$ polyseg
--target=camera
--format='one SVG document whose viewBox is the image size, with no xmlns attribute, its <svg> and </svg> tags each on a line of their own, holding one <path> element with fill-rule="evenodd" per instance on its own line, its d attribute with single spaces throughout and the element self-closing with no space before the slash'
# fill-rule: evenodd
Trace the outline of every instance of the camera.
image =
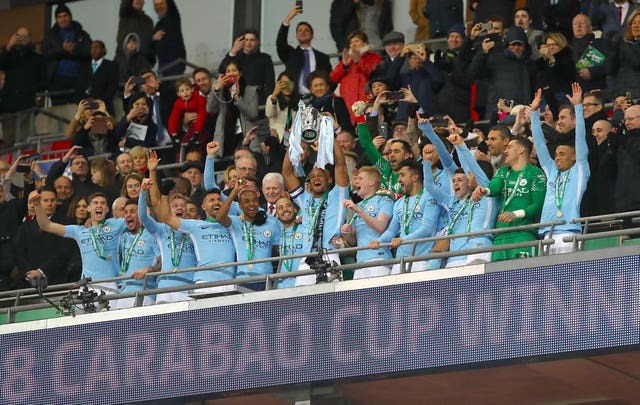
<svg viewBox="0 0 640 405">
<path fill-rule="evenodd" d="M 260 125 L 256 130 L 256 137 L 259 143 L 264 143 L 268 138 L 271 134 L 270 127 L 267 125 Z"/>
<path fill-rule="evenodd" d="M 388 124 L 385 122 L 381 122 L 378 127 L 378 131 L 379 135 L 383 137 L 385 139 L 389 139 L 389 133 Z"/>
<path fill-rule="evenodd" d="M 225 80 L 227 83 L 228 84 L 235 84 L 238 80 L 238 76 L 235 74 L 229 74 L 225 76 Z"/>
<path fill-rule="evenodd" d="M 514 100 L 510 99 L 502 99 L 503 103 L 506 107 L 512 107 L 514 104 Z"/>
<path fill-rule="evenodd" d="M 436 128 L 441 127 L 448 127 L 449 123 L 448 122 L 444 117 L 440 116 L 433 116 L 431 120 L 430 120 L 432 127 Z"/>
<path fill-rule="evenodd" d="M 48 281 L 47 276 L 43 274 L 32 278 L 30 282 L 31 286 L 39 290 L 45 290 L 48 286 Z"/>
<path fill-rule="evenodd" d="M 489 150 L 488 148 L 488 144 L 484 141 L 478 143 L 477 150 L 485 154 L 487 154 Z"/>
<path fill-rule="evenodd" d="M 493 29 L 493 24 L 491 22 L 487 22 L 485 23 L 481 23 L 480 26 L 482 31 L 488 31 L 492 29 Z"/>
<path fill-rule="evenodd" d="M 404 93 L 400 91 L 390 91 L 386 92 L 386 99 L 390 101 L 398 101 L 404 99 Z"/>
<path fill-rule="evenodd" d="M 137 76 L 133 78 L 133 84 L 138 85 L 143 85 L 147 83 L 147 79 L 145 77 L 139 76 Z"/>
</svg>

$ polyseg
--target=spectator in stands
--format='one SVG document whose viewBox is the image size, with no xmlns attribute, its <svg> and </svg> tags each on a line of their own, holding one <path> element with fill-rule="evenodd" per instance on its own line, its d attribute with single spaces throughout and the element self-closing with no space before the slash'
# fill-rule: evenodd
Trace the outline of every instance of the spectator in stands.
<svg viewBox="0 0 640 405">
<path fill-rule="evenodd" d="M 613 147 L 615 134 L 611 134 L 612 126 L 611 122 L 605 119 L 594 121 L 592 128 L 592 133 L 591 137 L 595 138 L 596 147 L 589 146 L 589 159 L 591 170 L 591 176 L 582 202 L 581 211 L 581 217 L 609 214 L 615 212 L 616 199 L 611 196 L 615 196 L 617 167 L 616 152 L 615 148 Z"/>
<path fill-rule="evenodd" d="M 73 196 L 82 196 L 86 197 L 98 191 L 102 191 L 100 187 L 95 184 L 91 181 L 89 162 L 87 157 L 80 152 L 82 148 L 76 145 L 71 148 L 63 157 L 52 165 L 48 172 L 46 184 L 51 185 L 64 173 L 68 163 L 70 163 L 70 169 L 73 186 Z M 60 199 L 65 200 L 65 193 L 60 193 L 56 187 Z"/>
<path fill-rule="evenodd" d="M 155 63 L 155 57 L 152 50 L 152 38 L 154 31 L 154 27 L 153 22 L 150 17 L 145 14 L 143 10 L 144 4 L 144 0 L 121 0 L 119 12 L 119 19 L 116 43 L 123 44 L 126 36 L 131 33 L 135 33 L 139 40 L 139 46 L 140 52 L 147 60 L 147 66 L 153 66 Z M 123 52 L 118 48 L 117 55 Z"/>
<path fill-rule="evenodd" d="M 74 190 L 73 183 L 69 177 L 63 176 L 58 177 L 55 181 L 51 182 L 48 180 L 51 174 L 47 178 L 46 185 L 53 185 L 56 191 L 57 195 L 57 202 L 56 215 L 61 216 L 65 216 L 68 211 L 69 205 L 73 195 L 74 195 Z"/>
<path fill-rule="evenodd" d="M 466 39 L 466 33 L 464 25 L 459 24 L 453 26 L 448 29 L 447 46 L 449 47 L 444 51 L 437 50 L 434 57 L 434 63 L 442 72 L 445 77 L 445 81 L 444 85 L 437 95 L 438 103 L 455 122 L 466 122 L 471 118 L 470 113 L 471 91 L 472 80 L 469 74 L 468 69 L 470 62 L 466 54 L 462 52 L 464 42 Z"/>
<path fill-rule="evenodd" d="M 224 67 L 224 72 L 218 76 L 213 89 L 208 98 L 207 107 L 207 112 L 218 114 L 214 138 L 220 145 L 219 153 L 223 156 L 230 156 L 238 145 L 242 144 L 245 132 L 251 128 L 251 122 L 258 117 L 258 90 L 256 86 L 248 85 L 243 76 L 243 68 L 237 61 L 229 61 Z"/>
<path fill-rule="evenodd" d="M 41 48 L 42 54 L 48 62 L 48 90 L 53 92 L 66 91 L 73 89 L 80 90 L 79 81 L 81 74 L 81 65 L 85 65 L 91 60 L 90 49 L 92 40 L 89 34 L 83 30 L 82 25 L 72 19 L 71 10 L 62 2 L 55 9 L 55 16 L 56 22 L 53 26 L 45 35 Z M 50 97 L 53 104 L 62 104 L 74 102 L 76 98 L 76 91 L 71 94 L 63 94 Z"/>
<path fill-rule="evenodd" d="M 387 78 L 387 73 L 394 59 L 395 59 L 399 56 L 405 45 L 405 39 L 403 34 L 399 32 L 390 32 L 383 37 L 383 43 L 385 50 L 382 61 L 376 67 L 370 75 L 371 78 Z M 394 90 L 400 85 L 397 83 L 387 83 L 389 90 Z"/>
<path fill-rule="evenodd" d="M 128 199 L 126 197 L 122 197 L 120 196 L 113 201 L 112 206 L 112 214 L 113 218 L 124 218 L 124 208 L 126 203 Z"/>
<path fill-rule="evenodd" d="M 158 184 L 157 165 L 157 157 L 153 151 L 149 156 L 149 171 L 152 184 L 151 197 L 151 203 L 158 217 L 158 221 L 164 222 L 174 230 L 187 234 L 193 242 L 197 260 L 197 266 L 202 267 L 235 262 L 236 258 L 235 249 L 229 231 L 218 222 L 219 211 L 222 204 L 222 200 L 219 189 L 209 189 L 204 196 L 201 206 L 206 215 L 206 220 L 194 219 L 187 219 L 178 215 L 178 210 L 170 211 L 168 195 L 171 187 L 161 189 L 162 195 L 161 199 L 156 198 L 159 193 L 154 191 Z M 236 270 L 235 265 L 208 270 L 194 272 L 193 280 L 196 284 L 213 281 L 227 280 L 235 278 Z M 207 157 L 216 157 L 218 145 L 214 140 L 207 145 Z M 232 286 L 212 287 L 197 290 L 201 292 L 218 292 L 231 290 Z M 193 218 L 195 213 L 188 216 Z"/>
<path fill-rule="evenodd" d="M 285 70 L 278 75 L 277 82 L 272 93 L 267 98 L 265 105 L 265 114 L 269 119 L 269 126 L 277 131 L 278 137 L 281 142 L 286 139 L 288 143 L 288 134 L 295 117 L 296 112 L 298 108 L 299 95 L 295 92 L 295 85 Z"/>
<path fill-rule="evenodd" d="M 174 140 L 174 142 L 189 143 L 195 142 L 200 139 L 200 135 L 204 130 L 207 117 L 206 108 L 207 100 L 198 93 L 188 78 L 181 78 L 176 81 L 175 87 L 178 97 L 175 102 L 169 120 L 168 130 L 170 135 Z M 184 118 L 187 113 L 196 113 L 196 118 L 188 126 L 184 126 Z M 184 129 L 184 135 L 179 136 L 179 132 Z"/>
<path fill-rule="evenodd" d="M 40 195 L 36 195 L 32 199 L 35 205 L 35 210 L 38 223 L 42 231 L 51 233 L 55 235 L 74 239 L 78 245 L 82 259 L 82 277 L 90 277 L 95 283 L 91 285 L 98 290 L 103 290 L 108 294 L 114 294 L 118 292 L 118 285 L 114 282 L 100 282 L 101 279 L 116 277 L 119 275 L 118 251 L 119 237 L 126 228 L 125 219 L 107 219 L 109 208 L 105 194 L 95 193 L 89 197 L 89 204 L 90 222 L 88 226 L 72 225 L 64 225 L 51 221 L 40 203 Z"/>
<path fill-rule="evenodd" d="M 138 198 L 128 200 L 125 205 L 124 220 L 127 228 L 121 233 L 119 247 L 120 267 L 119 276 L 130 277 L 121 281 L 120 293 L 129 293 L 142 291 L 145 287 L 144 277 L 146 273 L 161 271 L 161 252 L 154 236 L 142 225 L 138 216 Z M 119 299 L 115 308 L 119 309 L 130 308 L 135 305 L 136 297 Z M 155 301 L 154 296 L 146 295 L 143 299 L 143 305 L 152 305 Z"/>
<path fill-rule="evenodd" d="M 223 192 L 227 196 L 234 187 L 236 182 L 238 178 L 238 173 L 234 165 L 229 165 L 225 170 L 223 174 L 224 187 Z"/>
<path fill-rule="evenodd" d="M 236 247 L 236 260 L 240 262 L 269 258 L 273 256 L 278 256 L 278 248 L 280 244 L 281 232 L 279 222 L 274 218 L 259 210 L 259 192 L 251 186 L 246 186 L 247 179 L 239 179 L 228 198 L 224 201 L 217 215 L 218 222 L 228 229 Z M 251 264 L 237 266 L 236 278 L 273 274 L 273 268 L 270 262 Z M 229 215 L 230 204 L 237 198 L 241 211 L 241 215 Z M 256 290 L 264 289 L 265 282 L 253 282 L 244 284 L 248 288 Z"/>
<path fill-rule="evenodd" d="M 314 166 L 309 173 L 309 184 L 306 190 L 294 172 L 288 154 L 284 157 L 283 172 L 286 187 L 293 200 L 300 209 L 302 214 L 302 230 L 305 253 L 311 253 L 311 259 L 301 261 L 298 270 L 309 269 L 319 249 L 333 250 L 334 246 L 331 240 L 340 234 L 340 229 L 345 220 L 345 213 L 342 208 L 344 201 L 349 195 L 349 179 L 345 159 L 342 151 L 335 141 L 333 145 L 335 163 L 333 179 L 328 170 Z M 315 284 L 316 280 L 315 275 L 296 277 L 295 286 Z M 329 262 L 341 263 L 339 254 L 330 254 L 323 257 Z"/>
<path fill-rule="evenodd" d="M 294 48 L 288 44 L 288 39 L 289 25 L 295 16 L 302 13 L 302 8 L 294 6 L 288 13 L 278 31 L 276 42 L 278 56 L 285 66 L 285 70 L 290 73 L 290 79 L 295 83 L 300 94 L 308 94 L 309 92 L 307 76 L 312 72 L 318 70 L 322 70 L 328 72 L 332 69 L 328 55 L 312 48 L 311 43 L 314 34 L 313 29 L 310 24 L 304 21 L 300 22 L 296 27 L 296 38 L 298 42 L 298 47 Z"/>
<path fill-rule="evenodd" d="M 133 172 L 125 177 L 121 191 L 120 196 L 124 197 L 128 199 L 133 199 L 137 200 L 139 196 L 141 184 L 143 179 L 141 175 L 135 172 Z"/>
<path fill-rule="evenodd" d="M 0 100 L 0 113 L 14 113 L 35 106 L 36 100 L 36 92 L 44 90 L 46 86 L 46 74 L 44 60 L 40 54 L 36 53 L 29 28 L 20 27 L 9 39 L 5 47 L 0 53 L 0 68 L 5 74 L 4 86 Z M 3 136 L 5 148 L 12 145 L 18 140 L 26 140 L 27 135 L 25 130 L 16 134 L 16 125 L 19 119 L 22 128 L 27 128 L 26 121 L 28 117 L 26 115 L 19 117 L 8 116 L 3 119 Z"/>
<path fill-rule="evenodd" d="M 605 107 L 605 101 L 602 93 L 597 91 L 593 91 L 585 94 L 582 104 L 583 108 L 586 125 L 586 128 L 591 128 L 596 120 L 608 119 L 607 114 Z M 592 144 L 589 141 L 586 142 L 590 145 Z"/>
<path fill-rule="evenodd" d="M 262 181 L 262 193 L 266 201 L 262 208 L 264 208 L 266 213 L 271 216 L 276 216 L 276 204 L 278 200 L 284 196 L 285 185 L 284 182 L 284 177 L 280 173 L 272 172 L 266 174 Z"/>
<path fill-rule="evenodd" d="M 118 68 L 118 85 L 127 82 L 130 77 L 136 77 L 146 70 L 148 70 L 150 66 L 147 57 L 141 53 L 140 46 L 140 39 L 136 33 L 128 33 L 125 37 L 121 46 L 122 51 L 117 53 L 114 59 Z"/>
<path fill-rule="evenodd" d="M 572 57 L 566 38 L 560 33 L 550 33 L 545 35 L 543 45 L 540 46 L 539 50 L 541 57 L 537 62 L 537 87 L 543 89 L 543 93 L 546 100 L 550 105 L 552 110 L 557 110 L 558 103 L 564 103 L 570 91 L 571 83 L 575 82 L 577 77 L 576 72 L 575 62 Z"/>
<path fill-rule="evenodd" d="M 94 99 L 85 99 L 80 101 L 76 113 L 65 130 L 65 137 L 71 140 L 73 145 L 81 146 L 87 155 L 114 154 L 118 152 L 118 139 L 115 132 L 116 123 L 114 118 L 107 112 L 105 104 L 102 100 Z"/>
<path fill-rule="evenodd" d="M 372 242 L 377 241 L 387 228 L 393 215 L 394 200 L 388 195 L 384 194 L 380 195 L 376 193 L 381 183 L 382 178 L 377 168 L 370 166 L 366 166 L 359 169 L 355 181 L 357 192 L 362 201 L 356 204 L 350 199 L 344 200 L 344 207 L 354 212 L 349 222 L 341 227 L 341 234 L 344 241 L 349 246 L 368 246 Z M 369 267 L 356 270 L 354 274 L 354 279 L 358 279 L 388 275 L 391 270 L 389 266 L 381 265 L 376 265 L 376 261 L 393 258 L 389 247 L 371 250 L 357 250 L 356 259 L 358 263 L 371 262 Z"/>
<path fill-rule="evenodd" d="M 611 57 L 609 60 L 609 74 L 616 76 L 616 84 L 613 89 L 616 95 L 630 90 L 632 98 L 636 98 L 640 97 L 640 67 L 636 62 L 640 54 L 640 9 L 636 9 L 630 15 L 628 19 L 629 22 L 624 40 L 620 39 L 614 43 Z"/>
<path fill-rule="evenodd" d="M 420 106 L 426 114 L 432 115 L 440 111 L 440 107 L 437 102 L 436 94 L 442 87 L 445 81 L 445 77 L 439 70 L 429 59 L 429 50 L 422 44 L 406 44 L 402 50 L 399 56 L 393 60 L 390 67 L 387 72 L 387 80 L 394 83 L 399 83 L 400 87 L 410 89 L 415 96 Z M 401 103 L 399 108 L 397 119 L 405 119 L 413 114 L 407 110 L 407 104 Z M 402 69 L 405 59 L 408 58 L 409 64 L 409 69 L 405 70 Z"/>
<path fill-rule="evenodd" d="M 580 13 L 580 0 L 536 0 L 538 7 L 542 7 L 542 13 L 544 17 L 545 32 L 558 32 L 565 36 L 565 38 L 572 39 L 572 21 L 575 16 Z"/>
<path fill-rule="evenodd" d="M 255 86 L 258 88 L 259 100 L 259 104 L 264 104 L 268 95 L 273 93 L 275 85 L 274 81 L 275 75 L 272 59 L 270 55 L 260 51 L 260 40 L 258 30 L 254 28 L 249 28 L 244 30 L 240 37 L 235 39 L 232 49 L 226 54 L 218 69 L 220 73 L 225 73 L 224 70 L 231 60 L 235 61 L 243 67 L 243 75 L 248 85 Z"/>
<path fill-rule="evenodd" d="M 24 199 L 15 198 L 7 202 L 4 197 L 4 187 L 0 184 L 0 289 L 2 291 L 11 289 L 11 274 L 14 268 L 16 258 L 14 252 L 14 246 L 13 242 L 21 220 L 24 217 L 27 210 L 27 205 Z"/>
<path fill-rule="evenodd" d="M 578 65 L 578 82 L 585 92 L 597 89 L 606 89 L 607 58 L 609 58 L 610 50 L 610 46 L 608 41 L 602 38 L 596 38 L 592 31 L 591 21 L 585 14 L 577 14 L 573 20 L 573 38 L 570 44 L 574 63 Z"/>
<path fill-rule="evenodd" d="M 115 164 L 110 160 L 102 158 L 100 159 L 96 159 L 91 162 L 91 175 L 92 181 L 103 189 L 108 198 L 109 203 L 110 202 L 114 201 L 118 196 L 123 185 L 116 181 L 116 177 Z"/>
<path fill-rule="evenodd" d="M 130 154 L 126 152 L 120 152 L 115 158 L 116 180 L 116 184 L 120 185 L 119 189 L 121 186 L 125 176 L 129 174 L 133 169 L 133 161 Z"/>
<path fill-rule="evenodd" d="M 424 16 L 429 20 L 430 39 L 434 39 L 447 37 L 449 34 L 449 29 L 455 25 L 459 25 L 463 24 L 463 14 L 464 8 L 462 0 L 443 0 L 445 1 L 433 2 L 427 2 L 422 11 Z"/>
<path fill-rule="evenodd" d="M 627 0 L 615 0 L 611 1 L 595 0 L 591 0 L 589 15 L 594 25 L 601 28 L 603 37 L 610 40 L 616 40 L 624 37 L 631 19 L 629 18 L 638 7 L 633 1 Z"/>
<path fill-rule="evenodd" d="M 413 157 L 411 147 L 406 141 L 398 140 L 391 141 L 390 144 L 388 160 L 384 159 L 381 153 L 374 144 L 365 122 L 364 107 L 364 102 L 357 102 L 352 108 L 356 116 L 357 128 L 357 132 L 360 143 L 370 161 L 380 172 L 382 177 L 381 184 L 381 188 L 397 193 L 401 193 L 401 186 L 398 182 L 398 172 L 400 163 L 406 159 Z"/>
<path fill-rule="evenodd" d="M 519 8 L 515 10 L 513 21 L 514 19 L 514 26 L 517 26 L 523 29 L 528 39 L 528 45 L 531 50 L 531 60 L 537 60 L 540 56 L 538 48 L 538 42 L 545 32 L 535 29 L 532 25 L 532 17 L 528 8 Z"/>
<path fill-rule="evenodd" d="M 319 111 L 331 113 L 341 128 L 350 130 L 352 127 L 350 113 L 343 98 L 334 95 L 332 91 L 332 83 L 328 72 L 317 70 L 308 75 L 307 80 L 307 86 L 311 93 L 311 99 L 307 103 Z"/>
<path fill-rule="evenodd" d="M 66 216 L 74 221 L 71 222 L 78 225 L 84 225 L 89 218 L 88 207 L 88 203 L 87 198 L 83 197 L 76 197 L 70 202 L 68 211 Z M 46 199 L 42 200 L 46 202 Z M 45 213 L 47 210 L 45 207 Z"/>
<path fill-rule="evenodd" d="M 118 140 L 120 148 L 130 149 L 136 146 L 140 146 L 151 147 L 156 146 L 157 135 L 158 131 L 156 126 L 151 117 L 152 105 L 153 101 L 149 99 L 144 93 L 139 93 L 130 97 L 132 100 L 132 107 L 122 119 L 118 123 L 115 128 L 115 135 Z"/>
<path fill-rule="evenodd" d="M 151 179 L 143 179 L 138 205 L 138 215 L 145 229 L 159 241 L 161 255 L 162 272 L 175 271 L 179 269 L 190 268 L 197 266 L 197 261 L 193 243 L 188 234 L 176 231 L 167 225 L 156 221 L 147 213 L 147 193 L 153 193 L 151 201 L 160 199 L 160 193 L 157 186 L 153 187 Z M 194 272 L 186 272 L 157 277 L 157 288 L 184 286 L 193 283 Z M 170 215 L 180 218 L 185 218 L 187 198 L 181 194 L 174 193 L 169 196 Z M 172 302 L 190 300 L 186 291 L 157 294 L 156 303 Z M 149 158 L 150 167 L 154 165 L 152 170 L 156 171 L 158 159 Z M 150 155 L 155 155 L 155 151 L 150 151 Z"/>
<path fill-rule="evenodd" d="M 533 145 L 528 139 L 521 137 L 514 137 L 508 144 L 505 151 L 505 165 L 498 169 L 487 187 L 478 186 L 472 193 L 472 198 L 476 202 L 485 196 L 491 197 L 501 195 L 502 197 L 496 228 L 505 228 L 536 223 L 539 219 L 544 200 L 546 185 L 546 179 L 542 170 L 529 164 L 529 158 Z M 537 233 L 535 229 L 530 230 L 516 231 L 498 234 L 494 239 L 494 245 L 499 245 L 537 240 Z M 492 261 L 496 261 L 524 257 L 532 257 L 535 253 L 535 247 L 492 252 Z"/>
<path fill-rule="evenodd" d="M 200 204 L 206 190 L 203 183 L 203 177 L 204 167 L 200 161 L 188 161 L 181 168 L 182 172 L 180 176 L 188 180 L 191 185 L 191 194 L 187 197 L 196 204 Z"/>
<path fill-rule="evenodd" d="M 479 0 L 469 2 L 469 7 L 474 13 L 473 23 L 478 23 L 489 20 L 492 20 L 492 17 L 498 17 L 505 22 L 512 20 L 515 2 L 515 0 Z"/>
<path fill-rule="evenodd" d="M 637 186 L 637 180 L 640 176 L 640 105 L 633 105 L 625 110 L 624 116 L 624 120 L 626 132 L 621 138 L 617 150 L 617 176 L 615 196 L 615 206 L 616 212 L 635 211 L 640 209 L 640 190 Z"/>
<path fill-rule="evenodd" d="M 534 73 L 534 66 L 528 55 L 527 38 L 523 30 L 519 27 L 511 27 L 505 37 L 503 45 L 504 49 L 500 49 L 492 39 L 487 38 L 482 41 L 482 52 L 478 52 L 473 58 L 470 68 L 471 73 L 474 78 L 487 78 L 489 85 L 489 91 L 487 96 L 485 117 L 488 119 L 492 118 L 496 111 L 496 104 L 499 98 L 513 100 L 515 104 L 522 104 L 530 99 L 532 82 Z"/>
<path fill-rule="evenodd" d="M 160 93 L 160 84 L 157 76 L 152 70 L 147 70 L 140 73 L 140 77 L 145 79 L 145 83 L 140 85 L 141 92 L 145 93 L 147 97 L 151 102 L 147 103 L 150 107 L 149 114 L 153 123 L 157 125 L 156 145 L 164 145 L 170 142 L 170 138 L 166 129 L 173 104 L 176 99 L 176 93 L 167 91 Z M 125 114 L 128 114 L 132 107 L 135 100 L 131 97 L 136 86 L 132 76 L 126 83 L 124 89 L 124 96 L 123 107 Z"/>
<path fill-rule="evenodd" d="M 79 253 L 74 243 L 69 240 L 56 235 L 42 232 L 38 222 L 35 218 L 30 218 L 20 225 L 14 243 L 16 264 L 23 278 L 20 287 L 23 288 L 30 284 L 34 278 L 45 276 L 48 280 L 49 285 L 61 284 L 78 280 L 80 273 L 74 274 L 72 264 Z M 65 215 L 59 215 L 55 213 L 57 204 L 55 188 L 45 185 L 40 191 L 41 198 L 38 203 L 46 216 L 53 221 L 68 225 L 76 222 Z M 37 196 L 38 192 L 30 193 L 30 197 Z"/>
<path fill-rule="evenodd" d="M 413 22 L 416 26 L 416 30 L 414 40 L 417 42 L 429 40 L 430 32 L 430 23 L 429 19 L 424 16 L 423 11 L 424 8 L 427 3 L 427 0 L 411 0 L 410 5 L 409 14 Z"/>
<path fill-rule="evenodd" d="M 390 224 L 378 239 L 369 243 L 370 249 L 378 249 L 381 243 L 391 243 L 391 247 L 396 249 L 395 257 L 399 258 L 414 255 L 422 255 L 430 253 L 434 242 L 425 242 L 414 245 L 401 243 L 404 241 L 435 236 L 437 220 L 440 216 L 440 209 L 428 193 L 424 193 L 423 182 L 423 173 L 421 165 L 413 159 L 405 159 L 400 165 L 398 182 L 401 186 L 403 196 L 394 203 L 393 214 Z M 426 270 L 426 261 L 417 261 L 410 264 L 410 272 Z M 394 264 L 390 274 L 398 274 L 402 271 L 400 264 Z"/>
<path fill-rule="evenodd" d="M 151 47 L 158 60 L 158 68 L 164 76 L 173 75 L 180 75 L 184 73 L 185 63 L 177 63 L 170 67 L 166 66 L 179 59 L 186 59 L 186 51 L 181 26 L 181 18 L 175 0 L 153 0 L 154 10 L 158 16 L 158 20 L 154 28 L 154 32 L 151 38 Z"/>
<path fill-rule="evenodd" d="M 556 240 L 554 244 L 550 246 L 549 253 L 553 254 L 570 252 L 574 249 L 572 243 L 563 242 L 563 237 L 581 233 L 581 225 L 572 223 L 572 220 L 580 217 L 580 207 L 590 174 L 590 170 L 588 162 L 588 152 L 582 107 L 582 90 L 577 83 L 572 83 L 572 95 L 569 99 L 574 109 L 576 128 L 575 141 L 557 145 L 553 159 L 545 146 L 545 139 L 543 134 L 538 110 L 542 96 L 542 90 L 538 90 L 531 104 L 532 132 L 539 162 L 548 180 L 544 202 L 541 215 L 541 222 L 551 222 L 563 218 L 567 223 L 555 227 L 552 237 Z M 538 233 L 546 238 L 550 237 L 551 227 L 540 228 Z"/>
<path fill-rule="evenodd" d="M 375 66 L 381 62 L 381 58 L 373 49 L 369 44 L 367 35 L 361 30 L 350 32 L 347 38 L 348 39 L 349 49 L 343 49 L 341 62 L 331 72 L 330 78 L 332 82 L 340 85 L 340 93 L 346 104 L 350 105 L 359 100 L 365 100 L 366 92 L 366 86 L 369 80 L 369 77 Z M 353 112 L 349 110 L 352 123 L 354 120 Z"/>
<path fill-rule="evenodd" d="M 81 65 L 82 94 L 89 98 L 103 100 L 106 106 L 106 110 L 110 115 L 114 115 L 114 108 L 113 101 L 118 85 L 118 67 L 115 62 L 104 58 L 107 51 L 104 42 L 95 39 L 90 46 L 90 53 L 91 63 Z"/>
</svg>

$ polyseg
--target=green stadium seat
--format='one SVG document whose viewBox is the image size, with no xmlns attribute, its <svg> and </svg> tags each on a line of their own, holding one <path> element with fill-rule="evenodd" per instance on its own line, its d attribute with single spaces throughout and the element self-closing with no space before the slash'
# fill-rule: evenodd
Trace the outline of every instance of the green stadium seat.
<svg viewBox="0 0 640 405">
<path fill-rule="evenodd" d="M 15 322 L 23 322 L 61 317 L 65 315 L 58 314 L 56 308 L 45 308 L 41 309 L 16 312 L 15 315 Z"/>
<path fill-rule="evenodd" d="M 588 240 L 583 241 L 583 250 L 594 250 L 612 247 L 617 247 L 619 244 L 619 237 L 615 236 L 611 236 L 609 237 L 605 237 L 596 239 Z"/>
</svg>

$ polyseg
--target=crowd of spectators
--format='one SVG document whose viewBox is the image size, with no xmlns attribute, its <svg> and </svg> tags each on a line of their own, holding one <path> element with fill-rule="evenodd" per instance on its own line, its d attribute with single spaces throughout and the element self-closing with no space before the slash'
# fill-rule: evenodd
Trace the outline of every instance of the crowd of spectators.
<svg viewBox="0 0 640 405">
<path fill-rule="evenodd" d="M 46 274 L 52 284 L 76 280 L 81 276 L 96 280 L 128 275 L 122 283 L 98 282 L 97 287 L 109 292 L 132 292 L 144 288 L 145 273 L 217 265 L 216 269 L 151 277 L 146 289 L 234 279 L 251 289 L 264 288 L 264 283 L 243 283 L 243 277 L 311 268 L 320 251 L 350 246 L 367 247 L 353 256 L 330 254 L 327 262 L 372 262 L 352 275 L 355 279 L 399 273 L 402 268 L 374 263 L 386 259 L 531 241 L 550 236 L 550 227 L 481 234 L 412 245 L 406 241 L 562 220 L 549 253 L 564 253 L 574 249 L 561 238 L 582 232 L 571 220 L 583 216 L 640 210 L 640 193 L 635 185 L 640 175 L 640 106 L 633 102 L 639 96 L 640 10 L 630 1 L 531 1 L 530 8 L 514 9 L 514 1 L 471 1 L 475 19 L 467 26 L 462 21 L 462 1 L 412 2 L 412 18 L 430 23 L 418 35 L 446 38 L 447 48 L 433 53 L 424 43 L 413 43 L 390 27 L 389 0 L 335 0 L 331 6 L 331 29 L 341 57 L 333 67 L 327 54 L 313 47 L 314 29 L 307 21 L 295 24 L 296 46 L 288 43 L 289 26 L 304 12 L 296 5 L 284 17 L 276 38 L 277 54 L 285 69 L 276 77 L 271 56 L 260 51 L 259 31 L 248 28 L 235 40 L 214 74 L 202 67 L 173 83 L 162 83 L 151 67 L 156 61 L 178 75 L 186 68 L 171 62 L 185 56 L 179 13 L 173 0 L 153 1 L 159 20 L 155 27 L 142 10 L 143 0 L 122 0 L 115 63 L 105 59 L 105 42 L 91 39 L 64 4 L 55 9 L 56 23 L 43 43 L 41 54 L 34 51 L 27 28 L 20 28 L 0 54 L 0 67 L 6 75 L 1 104 L 4 112 L 33 106 L 33 95 L 49 83 L 49 89 L 76 89 L 77 111 L 64 133 L 74 146 L 45 173 L 25 155 L 11 164 L 0 162 L 2 181 L 0 192 L 0 289 L 19 288 Z M 532 256 L 537 248 L 530 247 L 411 263 L 411 272 Z M 333 125 L 334 142 L 300 143 L 301 106 L 314 108 Z M 231 263 L 304 253 L 309 259 L 286 259 L 278 267 L 260 262 L 235 266 Z M 275 287 L 283 288 L 315 283 L 315 276 L 281 279 Z M 174 163 L 181 147 L 188 152 L 177 173 L 162 169 L 161 163 Z M 186 292 L 157 295 L 157 303 L 188 299 Z M 113 108 L 118 86 L 122 87 L 123 117 L 115 117 Z M 18 171 L 24 174 L 24 187 L 20 190 L 10 181 Z M 202 291 L 223 292 L 233 287 L 209 287 Z M 224 170 L 224 181 L 219 185 L 214 171 Z M 120 300 L 114 307 L 130 307 L 132 300 Z M 611 112 L 604 107 L 608 100 L 615 102 Z M 151 149 L 165 144 L 169 153 Z"/>
</svg>

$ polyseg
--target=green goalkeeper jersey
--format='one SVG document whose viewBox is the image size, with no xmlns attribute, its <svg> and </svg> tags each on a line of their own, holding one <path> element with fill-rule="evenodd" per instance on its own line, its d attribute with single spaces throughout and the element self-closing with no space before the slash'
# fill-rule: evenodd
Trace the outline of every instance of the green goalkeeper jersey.
<svg viewBox="0 0 640 405">
<path fill-rule="evenodd" d="M 381 154 L 373 143 L 372 138 L 365 123 L 359 123 L 357 126 L 357 131 L 360 143 L 364 150 L 366 155 L 373 165 L 380 171 L 382 179 L 381 188 L 387 189 L 399 195 L 402 194 L 402 187 L 398 182 L 399 175 L 393 172 L 390 164 L 387 160 L 383 158 Z"/>
</svg>

